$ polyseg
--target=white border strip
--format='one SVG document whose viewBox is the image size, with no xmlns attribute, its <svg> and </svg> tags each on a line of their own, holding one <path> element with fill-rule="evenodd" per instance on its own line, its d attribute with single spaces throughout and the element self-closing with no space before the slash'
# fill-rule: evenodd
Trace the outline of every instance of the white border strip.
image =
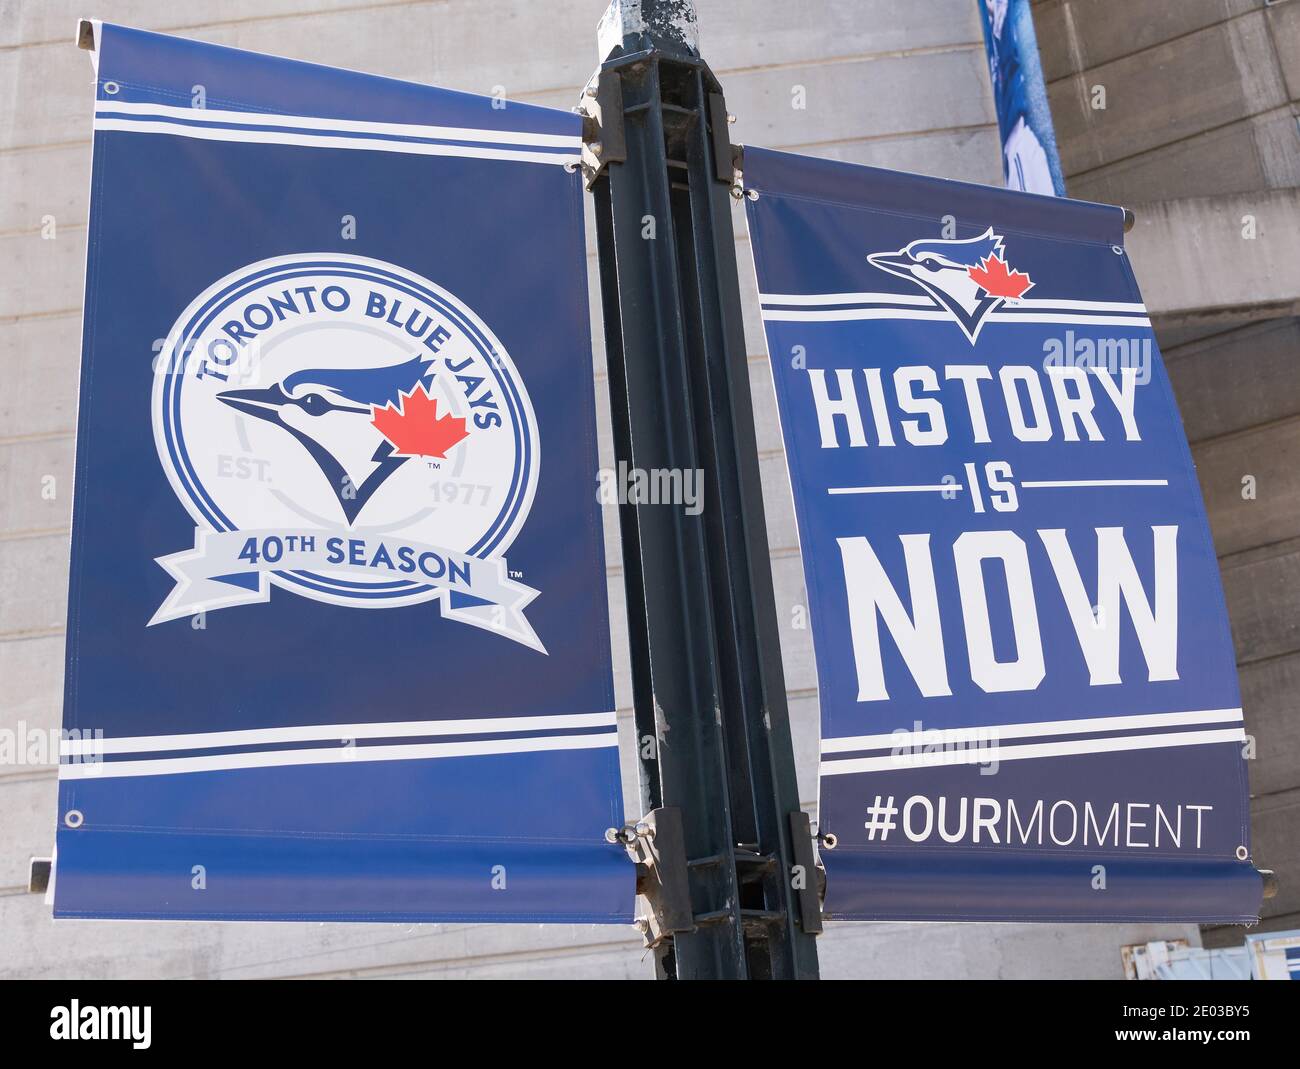
<svg viewBox="0 0 1300 1069">
<path fill-rule="evenodd" d="M 932 302 L 911 311 L 896 308 L 874 307 L 852 308 L 829 311 L 760 308 L 763 321 L 841 321 L 883 319 L 909 319 L 943 321 L 953 321 L 953 316 L 947 310 L 935 307 Z"/>
<path fill-rule="evenodd" d="M 1048 311 L 1040 312 L 1035 311 L 1020 312 L 1001 309 L 989 313 L 986 318 L 990 321 L 1008 323 L 1013 322 L 1046 324 L 1055 323 L 1088 324 L 1145 327 L 1150 327 L 1150 319 L 1145 315 L 1138 316 L 1069 314 L 1062 314 Z"/>
<path fill-rule="evenodd" d="M 252 128 L 272 126 L 289 127 L 306 131 L 341 131 L 396 136 L 404 136 L 545 147 L 581 149 L 581 134 L 565 135 L 364 121 L 252 112 L 195 108 L 136 102 L 101 101 L 96 103 L 96 117 L 111 119 L 115 114 L 153 116 L 158 118 L 221 122 Z"/>
<path fill-rule="evenodd" d="M 160 775 L 315 764 L 345 764 L 384 761 L 426 759 L 614 747 L 618 744 L 617 731 L 591 735 L 578 735 L 517 739 L 362 747 L 334 747 L 201 756 L 153 760 L 113 762 L 91 761 L 59 765 L 60 781 Z"/>
<path fill-rule="evenodd" d="M 177 751 L 248 745 L 331 740 L 335 741 L 374 738 L 432 737 L 448 735 L 487 734 L 616 726 L 616 712 L 454 720 L 300 726 L 152 736 L 64 739 L 60 745 L 60 756 Z"/>
<path fill-rule="evenodd" d="M 1051 721 L 914 731 L 908 730 L 879 734 L 828 738 L 822 741 L 821 752 L 826 753 L 866 750 L 886 747 L 922 745 L 940 734 L 945 742 L 987 741 L 991 738 L 1020 738 L 1219 723 L 1238 723 L 1244 721 L 1242 708 L 1232 708 L 1124 716 L 1111 716 L 1062 721 Z"/>
<path fill-rule="evenodd" d="M 909 311 L 896 308 L 855 308 L 827 311 L 773 309 L 761 308 L 761 316 L 764 321 L 852 321 L 886 319 L 907 320 L 952 320 L 953 316 L 944 309 L 920 309 Z M 1046 312 L 1018 312 L 995 311 L 987 314 L 983 322 L 1098 325 L 1150 327 L 1150 318 L 1133 316 L 1062 314 Z"/>
<path fill-rule="evenodd" d="M 760 303 L 796 306 L 817 306 L 884 303 L 930 308 L 935 306 L 935 302 L 926 296 L 877 292 L 858 293 L 792 294 L 760 294 Z M 1081 311 L 1127 313 L 1146 315 L 1147 309 L 1143 303 L 1107 302 L 1037 298 L 1019 298 L 1013 304 L 1003 305 L 1007 309 L 1023 308 L 1030 311 L 1048 308 Z"/>
<path fill-rule="evenodd" d="M 796 294 L 759 294 L 760 303 L 796 306 L 846 305 L 883 303 L 908 305 L 923 308 L 934 308 L 936 303 L 925 295 L 887 293 L 883 292 L 863 292 L 859 293 Z"/>
<path fill-rule="evenodd" d="M 1027 480 L 1020 482 L 1023 488 L 1071 488 L 1128 486 L 1133 487 L 1161 487 L 1170 485 L 1168 479 L 1088 479 L 1084 480 Z"/>
<path fill-rule="evenodd" d="M 1076 300 L 1062 300 L 1046 298 L 1022 298 L 1015 299 L 1015 304 L 1004 305 L 1004 308 L 1024 308 L 1031 309 L 1054 308 L 1083 311 L 1095 311 L 1126 312 L 1145 316 L 1148 310 L 1143 302 L 1103 302 Z"/>
<path fill-rule="evenodd" d="M 965 488 L 960 484 L 913 485 L 864 486 L 848 487 L 835 487 L 827 488 L 827 494 L 832 496 L 866 494 L 947 491 L 961 491 Z"/>
<path fill-rule="evenodd" d="M 828 776 L 880 771 L 896 771 L 920 767 L 959 764 L 984 764 L 1014 760 L 1121 751 L 1176 747 L 1245 741 L 1244 728 L 1226 730 L 1185 732 L 1140 736 L 1125 736 L 1108 739 L 970 748 L 821 762 L 820 776 Z"/>
<path fill-rule="evenodd" d="M 95 118 L 94 127 L 95 131 L 120 131 L 151 134 L 163 134 L 211 141 L 290 145 L 310 147 L 378 151 L 433 156 L 474 158 L 559 165 L 570 165 L 580 160 L 580 152 L 576 149 L 572 155 L 460 145 L 389 141 L 372 138 L 354 138 L 312 134 L 308 132 L 296 134 L 250 128 L 212 128 L 194 127 L 163 121 L 142 121 Z"/>
</svg>

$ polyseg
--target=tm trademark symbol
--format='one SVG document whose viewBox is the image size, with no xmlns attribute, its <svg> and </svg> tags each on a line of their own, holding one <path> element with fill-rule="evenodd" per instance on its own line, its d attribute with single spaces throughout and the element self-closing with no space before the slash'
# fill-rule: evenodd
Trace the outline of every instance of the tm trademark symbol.
<svg viewBox="0 0 1300 1069">
<path fill-rule="evenodd" d="M 510 578 L 518 580 L 523 578 L 523 571 L 516 569 L 510 569 L 509 572 Z"/>
</svg>

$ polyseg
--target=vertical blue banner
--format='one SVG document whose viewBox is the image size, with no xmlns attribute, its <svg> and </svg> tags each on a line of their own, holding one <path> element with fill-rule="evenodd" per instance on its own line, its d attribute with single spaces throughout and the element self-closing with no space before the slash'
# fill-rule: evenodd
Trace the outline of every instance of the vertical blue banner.
<svg viewBox="0 0 1300 1069">
<path fill-rule="evenodd" d="M 1121 210 L 747 148 L 744 171 L 752 246 L 794 497 L 816 652 L 821 704 L 820 830 L 839 841 L 824 852 L 829 914 L 849 919 L 1254 921 L 1262 882 L 1250 862 L 1245 742 L 1233 651 L 1214 552 L 1190 454 L 1145 308 L 1124 249 Z"/>
<path fill-rule="evenodd" d="M 1002 160 L 1005 183 L 1011 189 L 1064 196 L 1066 192 L 1033 22 L 1030 0 L 978 0 L 1003 153 Z"/>
<path fill-rule="evenodd" d="M 597 458 L 577 116 L 103 25 L 98 28 L 97 83 L 54 903 L 56 917 L 628 922 L 635 892 L 632 864 L 602 833 L 622 817 L 602 536 L 595 491 Z"/>
</svg>

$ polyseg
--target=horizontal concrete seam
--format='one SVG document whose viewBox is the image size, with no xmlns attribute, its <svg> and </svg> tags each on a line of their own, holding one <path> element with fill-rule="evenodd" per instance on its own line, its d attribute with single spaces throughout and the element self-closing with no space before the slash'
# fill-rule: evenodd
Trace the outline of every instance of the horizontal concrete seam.
<svg viewBox="0 0 1300 1069">
<path fill-rule="evenodd" d="M 1294 413 L 1289 415 L 1235 429 L 1220 434 L 1194 440 L 1189 439 L 1189 443 L 1194 451 L 1206 446 L 1211 447 L 1238 439 L 1279 429 L 1300 422 L 1300 413 Z"/>
<path fill-rule="evenodd" d="M 1252 554 L 1257 555 L 1263 551 L 1272 550 L 1278 551 L 1259 558 L 1261 560 L 1272 560 L 1294 551 L 1300 551 L 1300 535 L 1290 538 L 1282 539 L 1220 556 L 1218 560 L 1221 573 L 1239 567 L 1245 567 L 1258 562 L 1254 560 L 1237 560 Z"/>
<path fill-rule="evenodd" d="M 379 967 L 378 971 L 367 970 L 365 974 L 377 979 L 403 979 L 418 978 L 432 971 L 435 980 L 446 973 L 454 975 L 464 969 L 473 978 L 473 973 L 487 958 L 472 957 L 451 960 L 450 965 L 429 967 L 419 963 L 389 967 Z M 620 956 L 631 951 L 644 951 L 644 946 L 639 937 L 633 936 L 634 941 L 599 944 L 599 949 L 594 951 L 578 949 L 571 951 L 567 948 L 545 949 L 533 957 L 524 957 L 524 961 L 535 960 L 544 965 L 554 958 L 572 958 Z M 645 969 L 646 955 L 642 953 L 638 963 Z M 325 979 L 330 977 L 290 977 L 290 979 Z M 339 978 L 352 978 L 352 971 L 347 971 Z M 488 968 L 498 962 L 487 961 Z"/>
<path fill-rule="evenodd" d="M 1243 663 L 1239 662 L 1237 667 L 1249 667 L 1253 668 L 1264 667 L 1272 662 L 1300 656 L 1300 648 L 1296 649 L 1267 655 L 1251 661 Z M 1251 709 L 1247 708 L 1245 713 L 1248 723 L 1251 717 Z"/>
<path fill-rule="evenodd" d="M 65 634 L 66 628 L 62 625 L 55 625 L 44 628 L 18 629 L 6 632 L 0 632 L 0 643 L 31 641 L 45 638 L 61 636 Z"/>
<path fill-rule="evenodd" d="M 60 318 L 81 315 L 82 309 L 79 304 L 78 306 L 32 312 L 27 312 L 6 316 L 0 316 L 0 329 L 29 321 L 35 321 Z"/>
<path fill-rule="evenodd" d="M 1154 144 L 1127 155 L 1114 157 L 1092 167 L 1066 174 L 1067 184 L 1072 179 L 1089 177 L 1108 168 L 1151 154 L 1230 128 L 1230 127 L 1279 114 L 1285 117 L 1291 117 L 1291 104 L 1283 104 L 1260 111 L 1241 116 L 1223 123 L 1201 129 L 1170 141 Z M 1266 193 L 1272 190 L 1265 189 L 1246 193 L 1228 194 L 1232 196 L 1248 196 L 1255 192 Z"/>
<path fill-rule="evenodd" d="M 1074 70 L 1068 74 L 1046 83 L 1049 89 L 1065 82 L 1073 77 L 1082 76 L 1099 70 L 1105 67 L 1137 56 L 1228 24 L 1261 13 L 1257 7 L 1220 19 L 1215 22 L 1192 29 L 1154 43 L 1145 47 L 1113 57 L 1095 65 Z"/>
<path fill-rule="evenodd" d="M 45 765 L 34 765 L 20 766 L 26 770 L 19 772 L 0 772 L 0 790 L 10 785 L 35 782 L 53 781 L 57 782 L 58 761 Z M 37 729 L 47 735 L 50 729 Z"/>
<path fill-rule="evenodd" d="M 802 150 L 860 143 L 876 143 L 918 137 L 934 137 L 955 133 L 970 133 L 988 130 L 997 130 L 996 120 L 981 123 L 903 131 L 869 135 L 860 135 L 809 142 L 783 144 L 775 147 L 783 151 Z"/>
<path fill-rule="evenodd" d="M 43 228 L 41 224 L 6 230 L 0 230 L 0 239 L 6 239 L 29 236 L 39 236 Z M 59 223 L 55 220 L 57 230 L 67 232 L 78 232 L 87 230 L 87 224 L 83 222 L 71 223 Z M 53 239 L 41 239 L 44 240 L 57 240 L 57 237 Z"/>
<path fill-rule="evenodd" d="M 915 58 L 920 56 L 979 51 L 983 52 L 984 46 L 982 42 L 968 43 L 963 42 L 946 45 L 926 46 L 911 49 L 900 49 L 822 57 L 816 56 L 769 65 L 752 65 L 717 69 L 715 73 L 719 79 L 730 77 L 794 70 L 814 70 L 828 66 L 839 66 L 896 59 Z M 520 101 L 567 91 L 573 91 L 576 99 L 581 87 L 561 86 L 527 90 L 509 98 Z"/>
<path fill-rule="evenodd" d="M 1273 813 L 1300 806 L 1300 786 L 1294 786 L 1280 790 L 1251 796 L 1252 812 Z M 1255 802 L 1267 803 L 1256 808 Z"/>
<path fill-rule="evenodd" d="M 310 972 L 277 974 L 278 978 L 299 979 L 346 977 L 391 974 L 396 970 L 413 971 L 423 968 L 457 968 L 471 964 L 478 965 L 504 964 L 534 959 L 575 956 L 604 951 L 622 951 L 642 948 L 640 936 L 630 935 L 624 939 L 567 946 L 545 946 L 510 952 L 500 952 L 472 957 L 452 956 L 361 967 L 319 970 Z M 305 955 L 263 963 L 259 962 L 223 967 L 210 975 L 220 976 L 282 963 L 289 964 L 312 955 Z"/>
<path fill-rule="evenodd" d="M 0 448 L 9 446 L 44 442 L 69 440 L 75 438 L 75 432 L 71 430 L 64 431 L 36 432 L 23 435 L 4 436 L 0 437 Z"/>
<path fill-rule="evenodd" d="M 28 143 L 12 145 L 0 145 L 0 157 L 10 154 L 21 154 L 32 153 L 47 150 L 61 150 L 81 146 L 89 146 L 92 142 L 90 137 L 38 143 Z M 87 120 L 88 127 L 92 119 L 91 110 L 92 98 L 88 96 Z"/>
<path fill-rule="evenodd" d="M 859 62 L 872 62 L 878 60 L 917 57 L 979 50 L 982 54 L 985 44 L 981 41 L 955 42 L 943 45 L 934 45 L 851 54 L 829 57 L 812 57 L 769 64 L 760 64 L 723 68 L 717 71 L 717 76 L 820 67 L 828 65 L 841 65 Z"/>
<path fill-rule="evenodd" d="M 1244 337 L 1265 334 L 1280 330 L 1289 330 L 1294 326 L 1286 316 L 1273 320 L 1264 320 L 1226 326 L 1220 330 L 1171 347 L 1161 347 L 1161 356 L 1167 366 L 1203 355 L 1223 345 L 1233 336 Z M 1142 205 L 1134 205 L 1135 210 L 1140 214 Z"/>
<path fill-rule="evenodd" d="M 147 32 L 177 34 L 188 31 L 275 21 L 301 20 L 327 15 L 347 14 L 357 12 L 416 6 L 430 6 L 446 3 L 448 0 L 390 0 L 390 2 L 363 3 L 350 6 L 324 9 L 316 8 L 306 8 L 300 11 L 289 11 L 259 16 L 255 15 L 237 19 L 221 20 L 152 28 Z M 0 53 L 16 51 L 26 48 L 47 47 L 66 44 L 70 47 L 74 44 L 70 34 L 67 38 L 26 41 L 0 46 Z"/>
<path fill-rule="evenodd" d="M 70 527 L 66 523 L 58 526 L 39 528 L 29 528 L 0 531 L 0 542 L 10 542 L 46 538 L 59 535 L 70 536 Z"/>
</svg>

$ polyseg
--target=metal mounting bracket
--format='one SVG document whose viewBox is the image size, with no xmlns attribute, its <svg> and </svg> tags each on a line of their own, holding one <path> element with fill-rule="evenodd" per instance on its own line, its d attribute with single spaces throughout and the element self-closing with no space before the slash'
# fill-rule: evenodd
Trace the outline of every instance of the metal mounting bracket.
<svg viewBox="0 0 1300 1069">
<path fill-rule="evenodd" d="M 823 931 L 821 907 L 820 875 L 813 846 L 814 840 L 809 815 L 801 810 L 794 810 L 788 817 L 795 871 L 790 874 L 790 879 L 798 881 L 795 886 L 801 927 L 806 934 L 819 934 Z"/>
<path fill-rule="evenodd" d="M 628 851 L 637 865 L 637 892 L 646 902 L 649 911 L 637 920 L 647 946 L 653 948 L 676 932 L 692 932 L 696 927 L 691 904 L 682 816 L 679 808 L 669 806 L 653 810 L 640 820 L 624 841 Z"/>
<path fill-rule="evenodd" d="M 710 92 L 707 97 L 709 122 L 715 174 L 717 180 L 730 185 L 734 182 L 733 159 L 733 148 L 730 141 L 729 126 L 732 119 L 727 110 L 723 94 L 719 92 Z"/>
<path fill-rule="evenodd" d="M 590 191 L 594 183 L 610 162 L 626 162 L 627 155 L 623 108 L 622 82 L 618 72 L 611 70 L 603 69 L 596 72 L 584 90 L 578 111 L 584 118 L 582 161 L 581 166 L 586 190 Z"/>
</svg>

